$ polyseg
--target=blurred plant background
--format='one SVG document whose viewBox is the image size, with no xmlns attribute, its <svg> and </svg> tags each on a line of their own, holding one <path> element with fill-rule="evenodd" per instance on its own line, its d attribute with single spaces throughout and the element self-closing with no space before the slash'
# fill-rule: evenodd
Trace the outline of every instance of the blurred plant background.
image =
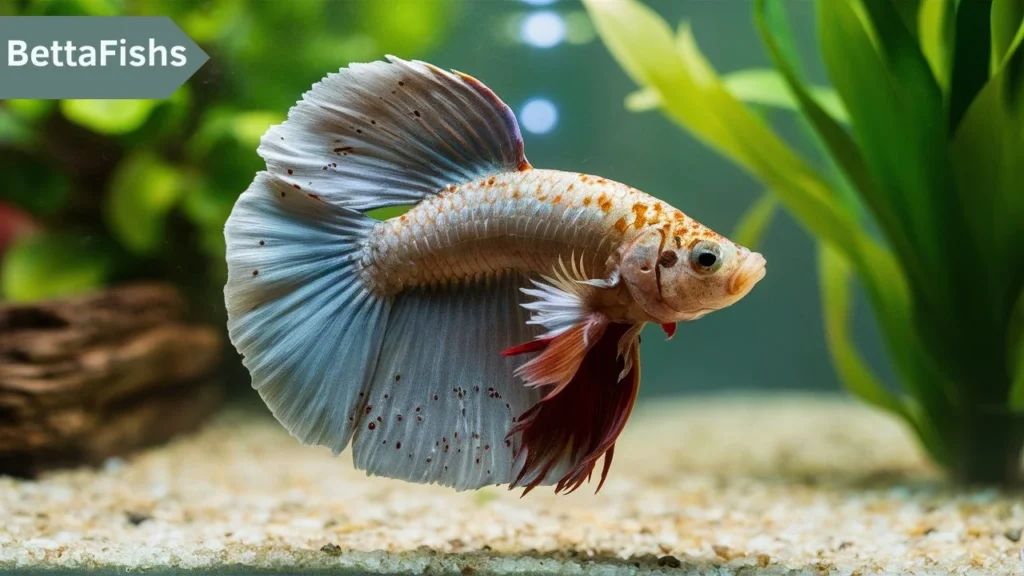
<svg viewBox="0 0 1024 576">
<path fill-rule="evenodd" d="M 961 481 L 1014 483 L 1020 480 L 1024 422 L 1024 156 L 1024 0 L 817 0 L 818 44 L 835 91 L 809 84 L 795 48 L 784 1 L 754 0 L 753 15 L 773 67 L 741 74 L 743 89 L 717 74 L 701 52 L 687 22 L 674 34 L 669 24 L 637 0 L 585 0 L 599 32 L 618 62 L 643 89 L 626 100 L 631 109 L 658 109 L 764 183 L 768 191 L 744 220 L 740 230 L 762 230 L 778 200 L 818 240 L 823 312 L 830 350 L 843 383 L 854 395 L 903 419 L 915 431 L 931 457 Z M 855 277 L 867 294 L 896 372 L 898 387 L 886 387 L 863 358 L 850 333 L 851 283 Z M 803 131 L 817 151 L 809 162 L 763 121 L 764 105 L 798 110 Z"/>
<path fill-rule="evenodd" d="M 668 201 L 718 231 L 761 246 L 769 262 L 769 275 L 741 304 L 681 327 L 671 343 L 656 329 L 644 337 L 644 397 L 695 392 L 840 389 L 823 332 L 816 245 L 762 183 L 739 170 L 699 140 L 654 113 L 635 114 L 661 107 L 658 92 L 636 89 L 636 83 L 611 61 L 583 4 L 574 0 L 0 0 L 0 14 L 168 15 L 212 57 L 169 101 L 0 101 L 0 297 L 34 301 L 142 279 L 167 280 L 187 290 L 195 318 L 223 325 L 223 223 L 234 201 L 263 164 L 255 152 L 259 138 L 316 80 L 352 61 L 376 60 L 388 52 L 471 73 L 489 85 L 514 109 L 523 128 L 527 155 L 535 166 L 593 173 L 630 184 Z M 795 114 L 778 111 L 798 104 L 761 43 L 751 1 L 651 0 L 644 2 L 668 23 L 689 22 L 684 29 L 720 73 L 727 93 L 744 102 L 802 154 L 822 161 L 821 149 Z M 813 98 L 842 123 L 847 108 L 831 88 L 815 37 L 815 2 L 786 2 L 792 27 L 791 51 L 801 58 Z M 843 317 L 843 336 L 855 343 L 882 383 L 898 381 L 868 307 L 859 304 Z M 249 379 L 238 363 L 229 362 L 233 387 L 245 393 Z M 865 297 L 853 285 L 846 295 L 856 305 Z M 665 55 L 651 49 L 647 54 L 655 63 Z"/>
<path fill-rule="evenodd" d="M 167 15 L 211 55 L 211 61 L 167 101 L 125 100 L 6 101 L 0 108 L 0 172 L 4 175 L 0 229 L 10 230 L 0 241 L 5 254 L 0 272 L 0 287 L 6 299 L 29 300 L 66 295 L 133 278 L 163 278 L 188 288 L 197 301 L 215 303 L 225 274 L 222 226 L 238 194 L 245 189 L 262 163 L 255 153 L 260 136 L 272 124 L 282 121 L 287 110 L 313 82 L 350 61 L 374 59 L 384 53 L 419 54 L 438 44 L 458 10 L 449 0 L 431 0 L 393 4 L 307 0 L 299 2 L 74 0 L 0 0 L 0 15 Z"/>
</svg>

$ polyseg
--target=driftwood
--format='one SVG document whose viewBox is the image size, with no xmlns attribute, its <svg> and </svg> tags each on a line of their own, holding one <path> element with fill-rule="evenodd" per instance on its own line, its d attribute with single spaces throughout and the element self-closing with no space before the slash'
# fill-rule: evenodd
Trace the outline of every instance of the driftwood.
<svg viewBox="0 0 1024 576">
<path fill-rule="evenodd" d="M 0 473 L 30 475 L 53 467 L 94 463 L 161 441 L 198 426 L 220 402 L 222 387 L 210 380 L 220 358 L 222 343 L 220 331 L 184 322 L 185 302 L 173 288 L 157 285 L 141 285 L 115 289 L 85 297 L 33 304 L 0 306 Z"/>
</svg>

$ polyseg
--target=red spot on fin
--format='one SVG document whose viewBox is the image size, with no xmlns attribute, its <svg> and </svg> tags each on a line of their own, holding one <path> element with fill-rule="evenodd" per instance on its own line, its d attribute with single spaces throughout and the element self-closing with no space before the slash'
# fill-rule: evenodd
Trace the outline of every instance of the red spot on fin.
<svg viewBox="0 0 1024 576">
<path fill-rule="evenodd" d="M 665 323 L 660 325 L 667 336 L 667 339 L 671 340 L 674 336 L 676 332 L 677 327 L 677 323 Z"/>
<path fill-rule="evenodd" d="M 618 376 L 625 366 L 624 358 L 618 356 L 618 341 L 631 327 L 624 324 L 609 324 L 604 332 L 588 351 L 572 379 L 556 394 L 550 394 L 519 417 L 507 437 L 520 436 L 520 448 L 514 459 L 519 472 L 509 488 L 525 487 L 524 495 L 542 483 L 550 472 L 568 459 L 569 471 L 556 482 L 555 493 L 574 491 L 591 478 L 598 459 L 605 456 L 598 489 L 602 487 L 609 470 L 616 440 L 623 429 L 633 407 L 639 387 L 639 351 L 635 342 L 627 352 L 632 357 L 632 367 L 621 381 Z"/>
</svg>

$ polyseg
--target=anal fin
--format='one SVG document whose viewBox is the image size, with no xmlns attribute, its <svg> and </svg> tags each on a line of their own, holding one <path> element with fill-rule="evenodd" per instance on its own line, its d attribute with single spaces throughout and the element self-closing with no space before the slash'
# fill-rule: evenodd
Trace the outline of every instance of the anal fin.
<svg viewBox="0 0 1024 576">
<path fill-rule="evenodd" d="M 590 478 L 599 459 L 604 455 L 605 460 L 598 489 L 602 486 L 609 470 L 616 440 L 623 429 L 634 405 L 639 386 L 639 348 L 635 338 L 623 357 L 619 355 L 619 341 L 634 329 L 632 325 L 611 323 L 586 354 L 572 378 L 557 394 L 549 394 L 518 419 L 508 436 L 518 440 L 521 447 L 516 455 L 515 478 L 509 488 L 524 486 L 527 492 L 542 484 L 556 483 L 556 492 L 574 491 Z"/>
</svg>

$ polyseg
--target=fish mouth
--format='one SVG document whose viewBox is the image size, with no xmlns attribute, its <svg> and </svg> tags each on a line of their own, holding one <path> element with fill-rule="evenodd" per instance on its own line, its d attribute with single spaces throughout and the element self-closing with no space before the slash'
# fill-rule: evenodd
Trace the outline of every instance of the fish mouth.
<svg viewBox="0 0 1024 576">
<path fill-rule="evenodd" d="M 730 296 L 742 297 L 752 289 L 766 274 L 766 260 L 761 254 L 754 252 L 745 258 L 728 282 L 727 290 Z"/>
</svg>

